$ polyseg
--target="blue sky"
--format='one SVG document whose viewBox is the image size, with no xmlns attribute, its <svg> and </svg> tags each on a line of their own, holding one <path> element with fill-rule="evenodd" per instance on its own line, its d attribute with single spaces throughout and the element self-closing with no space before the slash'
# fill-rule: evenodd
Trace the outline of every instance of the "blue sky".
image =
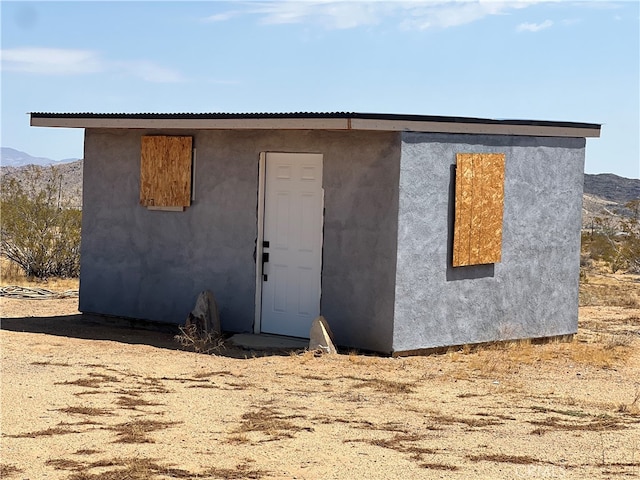
<svg viewBox="0 0 640 480">
<path fill-rule="evenodd" d="M 29 128 L 27 112 L 231 112 L 344 111 L 577 121 L 603 124 L 602 138 L 587 140 L 587 173 L 609 172 L 640 179 L 640 2 L 554 1 L 504 1 L 373 1 L 343 2 L 321 1 L 270 2 L 266 1 L 186 2 L 1 2 L 2 51 L 1 72 L 1 144 L 36 155 L 58 159 L 82 156 L 82 130 Z"/>
</svg>

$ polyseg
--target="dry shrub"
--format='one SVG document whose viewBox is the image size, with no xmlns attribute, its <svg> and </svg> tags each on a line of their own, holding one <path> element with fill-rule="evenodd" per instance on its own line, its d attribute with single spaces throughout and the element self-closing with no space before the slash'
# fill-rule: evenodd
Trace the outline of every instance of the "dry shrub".
<svg viewBox="0 0 640 480">
<path fill-rule="evenodd" d="M 31 365 L 42 366 L 58 366 L 65 367 L 72 366 L 70 363 L 64 362 L 42 361 L 36 361 L 30 363 Z"/>
<path fill-rule="evenodd" d="M 63 195 L 61 171 L 55 167 L 46 168 L 35 166 L 26 166 L 24 180 L 10 179 L 3 183 L 0 198 L 2 214 L 0 218 L 1 235 L 0 240 L 2 255 L 19 265 L 27 277 L 47 278 L 52 277 L 77 277 L 79 273 L 80 238 L 82 213 L 80 209 L 72 206 L 70 200 Z"/>
<path fill-rule="evenodd" d="M 59 292 L 72 290 L 77 291 L 79 288 L 79 278 L 68 278 L 52 277 L 41 279 L 34 277 L 30 277 L 26 276 L 21 268 L 14 262 L 0 256 L 0 286 L 13 286 L 15 285 L 34 288 L 44 288 L 53 291 Z"/>
<path fill-rule="evenodd" d="M 180 333 L 173 338 L 184 348 L 197 353 L 212 354 L 220 351 L 225 348 L 224 338 L 222 336 L 200 330 L 195 324 L 191 324 L 191 325 L 179 327 Z"/>
<path fill-rule="evenodd" d="M 84 463 L 73 460 L 65 459 L 52 459 L 46 461 L 44 465 L 51 466 L 57 470 L 82 470 L 84 467 Z"/>
<path fill-rule="evenodd" d="M 636 389 L 634 397 L 630 404 L 620 404 L 617 410 L 620 413 L 624 413 L 630 415 L 636 416 L 640 415 L 640 385 Z"/>
<path fill-rule="evenodd" d="M 210 476 L 227 480 L 242 480 L 246 479 L 257 480 L 270 473 L 268 471 L 253 469 L 246 463 L 242 463 L 233 468 L 225 468 L 213 467 L 204 472 L 204 475 Z"/>
<path fill-rule="evenodd" d="M 1 463 L 0 466 L 0 478 L 8 478 L 12 476 L 15 476 L 22 472 L 22 470 L 13 465 Z"/>
<path fill-rule="evenodd" d="M 617 365 L 625 363 L 634 351 L 627 345 L 620 345 L 614 337 L 612 340 L 594 343 L 582 343 L 575 341 L 568 346 L 568 355 L 574 362 L 587 365 L 603 368 L 611 368 Z M 625 338 L 620 336 L 614 336 L 623 338 Z"/>
<path fill-rule="evenodd" d="M 371 445 L 393 450 L 402 453 L 409 454 L 412 460 L 422 462 L 425 455 L 432 455 L 438 453 L 435 448 L 422 447 L 414 443 L 425 439 L 417 434 L 403 433 L 398 433 L 388 439 L 359 439 L 344 440 L 344 443 L 366 443 Z"/>
<path fill-rule="evenodd" d="M 374 378 L 375 379 L 366 379 L 347 376 L 343 378 L 349 378 L 361 382 L 353 386 L 356 388 L 370 388 L 380 392 L 392 394 L 406 394 L 415 392 L 412 384 L 390 380 Z"/>
<path fill-rule="evenodd" d="M 586 280 L 580 283 L 580 306 L 615 306 L 629 308 L 640 308 L 640 276 L 628 274 L 619 274 L 615 275 L 600 273 L 601 267 L 590 273 L 589 273 Z"/>
<path fill-rule="evenodd" d="M 136 396 L 122 395 L 116 400 L 116 404 L 122 407 L 135 410 L 138 406 L 158 406 L 163 404 L 155 402 L 148 401 L 143 399 Z"/>
<path fill-rule="evenodd" d="M 27 281 L 27 278 L 23 271 L 19 266 L 19 265 L 3 257 L 0 257 L 0 276 L 2 285 L 17 284 L 22 284 Z"/>
<path fill-rule="evenodd" d="M 528 340 L 522 340 L 511 342 L 503 342 L 490 345 L 474 347 L 471 353 L 467 355 L 456 354 L 462 372 L 469 372 L 482 377 L 490 377 L 494 378 L 517 373 L 522 365 L 536 365 L 563 358 L 567 358 L 577 363 L 604 368 L 608 368 L 625 363 L 633 353 L 634 335 L 628 332 L 608 334 L 599 334 L 588 342 L 579 341 L 575 338 L 570 342 L 552 342 L 540 344 L 534 344 Z"/>
<path fill-rule="evenodd" d="M 434 412 L 430 414 L 430 418 L 435 425 L 446 425 L 461 424 L 466 425 L 469 427 L 483 427 L 499 425 L 503 424 L 504 422 L 495 419 L 485 418 L 466 418 L 443 414 L 439 412 Z"/>
<path fill-rule="evenodd" d="M 473 348 L 471 353 L 467 355 L 467 366 L 462 367 L 471 370 L 475 374 L 484 377 L 493 377 L 517 373 L 521 365 L 529 365 L 547 361 L 555 358 L 553 349 L 546 345 L 533 345 L 530 340 L 525 339 L 511 342 L 501 342 L 489 345 L 478 346 Z"/>
<path fill-rule="evenodd" d="M 110 427 L 110 429 L 116 431 L 118 436 L 116 443 L 156 443 L 148 435 L 148 433 L 168 428 L 173 425 L 177 424 L 177 422 L 165 422 L 150 420 L 135 420 Z"/>
<path fill-rule="evenodd" d="M 79 455 L 92 455 L 100 453 L 103 453 L 99 450 L 91 449 L 81 449 L 74 452 L 74 454 Z"/>
<path fill-rule="evenodd" d="M 194 374 L 193 377 L 196 379 L 201 379 L 220 376 L 234 376 L 232 372 L 228 370 L 224 370 L 220 371 L 207 371 Z M 240 376 L 242 375 L 238 375 L 236 376 Z"/>
<path fill-rule="evenodd" d="M 241 444 L 250 443 L 250 439 L 249 438 L 246 434 L 242 433 L 236 433 L 238 434 L 231 435 L 227 437 L 226 443 L 233 444 Z"/>
<path fill-rule="evenodd" d="M 296 418 L 301 418 L 301 415 L 284 415 L 272 408 L 268 407 L 264 407 L 257 410 L 243 414 L 241 424 L 230 433 L 235 434 L 245 434 L 249 432 L 259 432 L 270 436 L 274 439 L 293 438 L 293 433 L 304 430 L 310 431 L 314 430 L 309 427 L 300 427 L 289 420 Z"/>
<path fill-rule="evenodd" d="M 356 365 L 365 365 L 369 364 L 368 357 L 360 355 L 357 351 L 354 350 L 350 350 L 348 356 L 349 362 Z"/>
<path fill-rule="evenodd" d="M 484 454 L 482 455 L 468 455 L 467 458 L 472 461 L 476 462 L 481 460 L 486 461 L 503 463 L 522 464 L 527 464 L 546 463 L 528 456 L 515 455 L 495 454 Z"/>
<path fill-rule="evenodd" d="M 547 431 L 585 431 L 589 432 L 622 430 L 628 428 L 623 422 L 607 415 L 599 415 L 601 416 L 590 417 L 586 420 L 580 419 L 576 419 L 576 421 L 572 421 L 556 416 L 550 416 L 542 420 L 532 420 L 528 422 L 537 427 L 539 431 L 534 432 L 541 434 Z M 540 427 L 548 427 L 546 430 Z"/>
<path fill-rule="evenodd" d="M 421 462 L 420 467 L 427 469 L 438 470 L 451 471 L 455 471 L 459 469 L 457 466 L 449 465 L 450 464 L 430 463 L 422 463 Z"/>
<path fill-rule="evenodd" d="M 165 478 L 167 477 L 185 479 L 197 478 L 197 474 L 192 473 L 182 469 L 159 465 L 154 460 L 133 458 L 127 459 L 114 458 L 110 460 L 103 460 L 84 465 L 80 468 L 75 468 L 76 472 L 67 479 L 69 480 L 147 480 Z M 117 469 L 105 471 L 97 473 L 89 473 L 91 468 L 118 467 Z"/>
<path fill-rule="evenodd" d="M 618 347 L 630 347 L 635 339 L 633 334 L 630 332 L 624 332 L 624 333 L 608 335 L 601 341 L 605 349 L 615 349 Z"/>
<path fill-rule="evenodd" d="M 76 430 L 73 430 L 59 426 L 42 430 L 20 434 L 14 435 L 7 435 L 8 437 L 15 438 L 34 438 L 42 436 L 62 435 L 76 433 L 80 433 Z"/>
<path fill-rule="evenodd" d="M 95 416 L 110 415 L 113 413 L 107 409 L 91 407 L 75 406 L 72 406 L 64 408 L 58 410 L 64 413 L 70 414 L 74 414 L 90 416 Z"/>
<path fill-rule="evenodd" d="M 95 373 L 89 373 L 88 376 L 90 378 L 82 378 L 70 381 L 56 382 L 55 385 L 73 385 L 90 388 L 96 388 L 100 387 L 104 383 L 113 383 L 121 381 L 118 377 L 103 374 Z"/>
</svg>

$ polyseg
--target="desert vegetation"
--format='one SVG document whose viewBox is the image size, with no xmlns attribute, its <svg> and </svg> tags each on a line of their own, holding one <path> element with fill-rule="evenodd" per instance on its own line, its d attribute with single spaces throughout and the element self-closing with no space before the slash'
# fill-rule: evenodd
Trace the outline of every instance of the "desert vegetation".
<svg viewBox="0 0 640 480">
<path fill-rule="evenodd" d="M 81 209 L 71 207 L 68 199 L 62 187 L 62 176 L 56 167 L 47 167 L 27 166 L 21 179 L 11 178 L 3 182 L 0 204 L 1 255 L 20 269 L 25 276 L 41 279 L 52 277 L 77 277 L 79 273 L 79 263 L 81 223 Z"/>
<path fill-rule="evenodd" d="M 612 273 L 623 271 L 634 273 L 640 273 L 640 199 L 625 203 L 626 215 L 617 218 L 607 217 L 597 217 L 592 221 L 591 228 L 582 233 L 582 247 L 583 251 L 582 266 L 589 266 L 595 261 L 603 262 Z"/>
</svg>

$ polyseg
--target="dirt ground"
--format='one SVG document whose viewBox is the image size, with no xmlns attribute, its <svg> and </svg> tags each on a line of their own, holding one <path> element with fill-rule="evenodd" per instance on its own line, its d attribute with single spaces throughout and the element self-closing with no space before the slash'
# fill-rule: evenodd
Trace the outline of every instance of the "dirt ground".
<svg viewBox="0 0 640 480">
<path fill-rule="evenodd" d="M 523 343 L 460 350 L 424 357 L 390 358 L 352 353 L 315 357 L 313 352 L 273 353 L 225 350 L 213 356 L 181 351 L 170 333 L 135 330 L 124 324 L 104 325 L 77 312 L 77 300 L 18 300 L 1 298 L 2 328 L 0 332 L 2 363 L 0 477 L 14 479 L 108 480 L 185 478 L 210 479 L 429 479 L 640 478 L 640 308 L 637 302 L 624 306 L 603 305 L 591 298 L 580 310 L 580 330 L 573 342 L 538 345 Z M 637 278 L 621 298 L 640 294 Z M 598 291 L 597 282 L 591 282 L 589 296 Z"/>
</svg>

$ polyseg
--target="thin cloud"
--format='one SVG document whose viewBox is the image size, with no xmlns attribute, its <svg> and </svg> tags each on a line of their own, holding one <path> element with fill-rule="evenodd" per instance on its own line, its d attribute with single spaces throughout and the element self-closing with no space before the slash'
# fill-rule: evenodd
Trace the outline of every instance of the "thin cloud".
<svg viewBox="0 0 640 480">
<path fill-rule="evenodd" d="M 418 29 L 423 30 L 433 28 L 449 28 L 472 23 L 488 16 L 502 14 L 512 8 L 523 8 L 515 2 L 510 6 L 496 2 L 453 2 L 455 3 L 437 4 L 430 4 L 420 7 L 413 7 L 411 11 L 411 16 L 403 22 L 402 27 L 409 29 Z"/>
<path fill-rule="evenodd" d="M 239 16 L 242 12 L 238 10 L 233 10 L 235 11 L 230 11 L 217 14 L 209 16 L 204 18 L 203 21 L 208 22 L 219 22 L 229 20 L 234 17 Z"/>
<path fill-rule="evenodd" d="M 0 51 L 0 56 L 2 63 L 2 70 L 15 72 L 50 75 L 71 75 L 96 73 L 104 70 L 104 64 L 95 52 L 84 50 L 78 50 L 47 48 L 24 47 L 22 48 L 4 49 Z"/>
<path fill-rule="evenodd" d="M 265 2 L 255 6 L 251 9 L 251 13 L 261 16 L 261 24 L 292 24 L 310 22 L 318 23 L 326 28 L 333 29 L 348 29 L 363 26 L 374 25 L 380 23 L 385 15 L 393 14 L 397 7 L 392 4 L 384 2 L 348 2 L 318 1 L 298 2 L 287 1 L 283 2 Z"/>
<path fill-rule="evenodd" d="M 144 60 L 138 61 L 111 61 L 103 59 L 98 52 L 88 50 L 33 47 L 18 47 L 20 48 L 4 49 L 0 50 L 0 55 L 2 71 L 34 74 L 39 75 L 79 75 L 110 72 L 123 74 L 151 82 L 170 83 L 184 81 L 184 77 L 177 71 L 163 67 L 153 62 Z"/>
<path fill-rule="evenodd" d="M 546 20 L 541 23 L 523 23 L 517 26 L 516 30 L 519 32 L 537 32 L 551 27 L 554 23 L 550 20 Z"/>
<path fill-rule="evenodd" d="M 202 20 L 213 22 L 222 21 L 244 14 L 256 15 L 260 23 L 273 25 L 286 24 L 315 23 L 329 29 L 346 29 L 376 25 L 389 20 L 396 21 L 401 28 L 410 29 L 449 28 L 474 22 L 491 15 L 506 14 L 513 10 L 528 7 L 543 0 L 513 0 L 509 1 L 475 0 L 441 1 L 431 0 L 344 2 L 332 0 L 317 0 L 301 1 L 271 1 L 249 2 L 244 4 L 244 10 L 237 9 L 210 16 Z"/>
</svg>

